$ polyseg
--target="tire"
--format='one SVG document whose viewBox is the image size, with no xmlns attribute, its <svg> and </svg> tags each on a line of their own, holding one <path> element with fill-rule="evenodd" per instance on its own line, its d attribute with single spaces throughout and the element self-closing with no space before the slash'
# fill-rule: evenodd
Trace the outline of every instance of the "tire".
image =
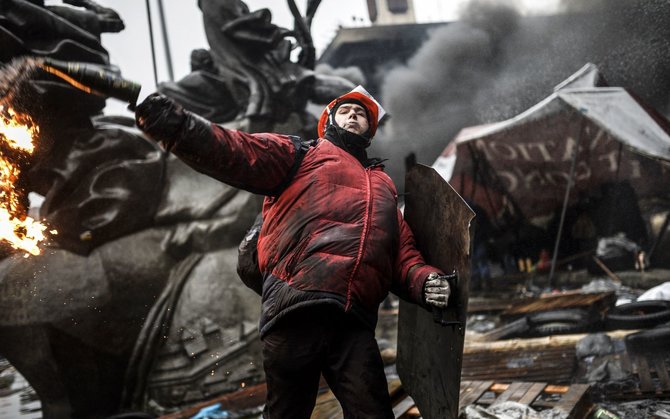
<svg viewBox="0 0 670 419">
<path fill-rule="evenodd" d="M 528 316 L 530 328 L 527 336 L 538 337 L 553 335 L 581 333 L 590 330 L 595 323 L 595 318 L 585 310 L 579 309 L 566 309 L 564 310 L 556 310 L 531 314 Z"/>
<path fill-rule="evenodd" d="M 667 352 L 670 348 L 670 326 L 664 325 L 665 326 L 658 327 L 633 334 L 627 336 L 625 339 L 627 350 L 632 353 L 644 353 L 646 352 L 661 353 Z"/>
<path fill-rule="evenodd" d="M 586 310 L 578 309 L 567 309 L 563 310 L 555 310 L 529 314 L 529 323 L 534 326 L 538 326 L 549 323 L 566 323 L 570 324 L 589 323 L 590 315 Z"/>
<path fill-rule="evenodd" d="M 548 323 L 543 325 L 535 326 L 532 330 L 532 336 L 539 337 L 555 335 L 584 333 L 588 331 L 589 327 L 589 324 L 569 323 L 561 323 L 558 322 L 554 323 Z"/>
<path fill-rule="evenodd" d="M 648 300 L 635 302 L 614 307 L 607 314 L 605 320 L 605 326 L 607 330 L 614 330 L 621 329 L 625 330 L 636 329 L 648 329 L 664 323 L 670 321 L 670 301 L 658 300 Z"/>
</svg>

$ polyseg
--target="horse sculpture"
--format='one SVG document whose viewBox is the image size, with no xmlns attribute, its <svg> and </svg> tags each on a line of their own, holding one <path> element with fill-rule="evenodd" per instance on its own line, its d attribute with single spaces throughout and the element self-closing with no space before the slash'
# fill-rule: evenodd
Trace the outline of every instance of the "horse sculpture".
<svg viewBox="0 0 670 419">
<path fill-rule="evenodd" d="M 263 380 L 256 326 L 259 314 L 258 295 L 242 285 L 236 275 L 237 246 L 260 210 L 261 198 L 197 173 L 142 136 L 129 118 L 100 116 L 105 100 L 82 92 L 47 74 L 36 74 L 16 85 L 15 108 L 32 116 L 40 128 L 39 144 L 22 184 L 45 197 L 39 213 L 57 233 L 40 256 L 27 258 L 14 252 L 0 261 L 0 355 L 8 359 L 37 391 L 45 418 L 103 418 L 127 409 L 161 413 Z M 275 57 L 271 60 L 247 52 L 248 63 L 258 60 L 279 64 L 280 79 L 269 82 L 259 72 L 252 77 L 242 71 L 233 77 L 220 56 L 207 68 L 199 67 L 179 83 L 160 86 L 161 90 L 195 111 L 209 108 L 189 97 L 189 88 L 202 89 L 201 78 L 212 80 L 227 93 L 235 92 L 234 108 L 227 99 L 218 121 L 249 129 L 281 127 L 289 132 L 299 132 L 308 117 L 304 113 L 305 101 L 336 96 L 352 86 L 344 80 L 320 78 L 307 67 L 277 60 L 278 49 L 285 49 L 285 31 L 271 25 L 266 11 L 251 15 L 241 1 L 200 1 L 201 8 L 219 8 L 219 19 L 231 19 L 223 11 L 235 9 L 233 33 L 273 34 L 266 53 Z M 99 41 L 100 30 L 120 30 L 124 25 L 115 13 L 90 1 L 67 1 L 72 5 L 88 9 L 46 6 L 37 1 L 0 0 L 0 63 L 16 57 L 38 55 L 109 66 L 108 56 Z M 293 92 L 296 99 L 289 112 L 277 113 L 273 98 Z M 210 43 L 225 35 L 214 33 L 212 28 L 226 26 L 220 21 L 209 22 Z M 257 22 L 245 27 L 245 19 Z M 300 77 L 288 77 L 296 70 Z"/>
</svg>

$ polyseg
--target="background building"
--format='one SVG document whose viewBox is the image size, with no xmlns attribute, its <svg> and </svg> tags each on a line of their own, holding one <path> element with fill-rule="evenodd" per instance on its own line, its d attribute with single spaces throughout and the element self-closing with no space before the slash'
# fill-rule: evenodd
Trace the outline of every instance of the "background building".
<svg viewBox="0 0 670 419">
<path fill-rule="evenodd" d="M 403 24 L 416 23 L 416 19 L 414 9 L 414 4 L 413 0 L 367 0 L 370 21 L 375 25 Z"/>
</svg>

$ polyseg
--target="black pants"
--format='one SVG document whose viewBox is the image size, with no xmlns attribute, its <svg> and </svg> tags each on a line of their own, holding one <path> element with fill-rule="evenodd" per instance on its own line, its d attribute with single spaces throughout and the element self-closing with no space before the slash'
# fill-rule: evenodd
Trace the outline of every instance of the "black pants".
<svg viewBox="0 0 670 419">
<path fill-rule="evenodd" d="M 309 419 L 315 405 L 321 373 L 343 408 L 345 418 L 394 418 L 381 358 L 373 331 L 366 328 L 354 318 L 333 307 L 311 307 L 297 310 L 279 321 L 263 339 L 263 353 L 268 392 L 264 414 L 265 419 Z"/>
</svg>

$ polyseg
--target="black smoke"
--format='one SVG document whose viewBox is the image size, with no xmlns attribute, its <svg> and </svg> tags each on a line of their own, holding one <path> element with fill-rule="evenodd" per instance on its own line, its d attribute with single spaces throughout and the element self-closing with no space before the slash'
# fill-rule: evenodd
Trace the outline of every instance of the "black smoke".
<svg viewBox="0 0 670 419">
<path fill-rule="evenodd" d="M 356 85 L 366 85 L 366 79 L 364 74 L 360 68 L 355 66 L 334 68 L 327 64 L 323 63 L 316 66 L 315 71 L 320 74 L 330 75 L 335 76 L 342 77 L 350 81 Z"/>
<path fill-rule="evenodd" d="M 564 0 L 558 15 L 524 17 L 509 3 L 475 0 L 464 9 L 460 20 L 437 29 L 406 65 L 395 67 L 385 77 L 381 95 L 385 106 L 392 117 L 377 137 L 370 154 L 390 157 L 389 172 L 399 186 L 403 184 L 403 159 L 409 152 L 415 152 L 420 163 L 431 164 L 453 137 L 464 127 L 507 119 L 525 110 L 550 94 L 553 87 L 589 62 L 596 64 L 610 85 L 627 87 L 666 116 L 670 106 L 670 3 L 666 0 Z"/>
</svg>

